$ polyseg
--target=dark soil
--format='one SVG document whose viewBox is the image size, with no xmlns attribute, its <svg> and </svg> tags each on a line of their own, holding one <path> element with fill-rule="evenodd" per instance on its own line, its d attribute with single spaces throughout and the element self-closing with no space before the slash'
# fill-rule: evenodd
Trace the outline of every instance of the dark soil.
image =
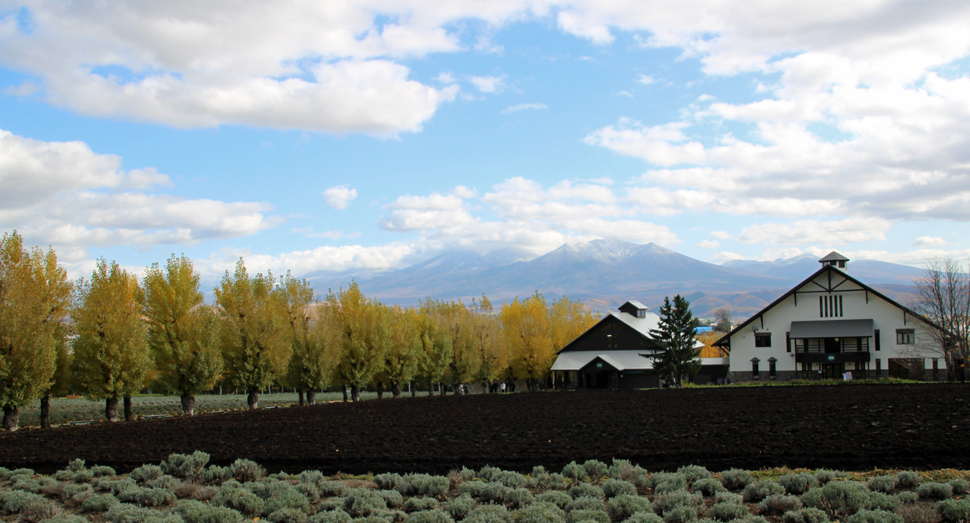
<svg viewBox="0 0 970 523">
<path fill-rule="evenodd" d="M 536 464 L 557 471 L 572 460 L 627 458 L 651 471 L 670 470 L 688 464 L 702 465 L 713 471 L 736 467 L 748 469 L 782 466 L 865 471 L 875 468 L 970 469 L 970 385 L 928 384 L 570 392 L 372 400 L 356 404 L 338 403 L 323 405 L 82 426 L 24 430 L 0 435 L 0 465 L 10 468 L 25 467 L 48 473 L 65 467 L 72 458 L 86 459 L 88 465 L 111 465 L 122 473 L 142 464 L 161 462 L 171 453 L 209 452 L 212 463 L 226 465 L 238 458 L 254 459 L 272 472 L 318 469 L 326 473 L 424 472 L 442 474 L 459 467 L 479 468 L 487 464 L 510 470 L 529 471 Z"/>
</svg>

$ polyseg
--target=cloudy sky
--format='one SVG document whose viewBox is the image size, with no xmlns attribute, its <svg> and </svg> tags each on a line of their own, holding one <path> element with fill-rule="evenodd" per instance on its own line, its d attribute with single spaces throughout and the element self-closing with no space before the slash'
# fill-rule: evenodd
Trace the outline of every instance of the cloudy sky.
<svg viewBox="0 0 970 523">
<path fill-rule="evenodd" d="M 919 266 L 930 255 L 970 256 L 970 1 L 781 1 L 509 0 L 469 1 L 388 0 L 149 2 L 0 1 L 0 231 L 18 230 L 33 245 L 52 245 L 75 276 L 84 273 L 100 255 L 137 269 L 184 251 L 207 276 L 218 276 L 242 255 L 250 267 L 303 274 L 311 271 L 402 267 L 450 248 L 523 248 L 539 255 L 567 243 L 606 237 L 661 245 L 705 261 L 769 259 L 836 249 L 854 259 L 871 258 Z"/>
</svg>

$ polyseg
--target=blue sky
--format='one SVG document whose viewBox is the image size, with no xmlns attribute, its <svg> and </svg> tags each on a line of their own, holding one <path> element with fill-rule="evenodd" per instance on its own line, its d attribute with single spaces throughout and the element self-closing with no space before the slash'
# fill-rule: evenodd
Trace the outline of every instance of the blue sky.
<svg viewBox="0 0 970 523">
<path fill-rule="evenodd" d="M 305 272 L 399 268 L 455 247 L 484 251 L 512 247 L 540 255 L 564 244 L 606 237 L 662 245 L 702 260 L 767 259 L 838 250 L 855 259 L 870 258 L 918 266 L 931 256 L 970 257 L 970 45 L 970 3 L 871 2 L 856 6 L 834 1 L 808 6 L 766 1 L 730 2 L 559 1 L 441 2 L 376 0 L 310 3 L 186 2 L 2 2 L 0 10 L 0 230 L 17 230 L 33 245 L 52 245 L 73 276 L 87 274 L 101 255 L 136 270 L 184 251 L 207 277 L 217 277 L 242 255 L 251 269 Z"/>
</svg>

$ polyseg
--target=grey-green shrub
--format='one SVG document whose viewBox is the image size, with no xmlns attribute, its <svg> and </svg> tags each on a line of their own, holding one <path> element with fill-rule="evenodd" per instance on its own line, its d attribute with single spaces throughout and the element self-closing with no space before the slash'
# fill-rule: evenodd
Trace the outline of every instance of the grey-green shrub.
<svg viewBox="0 0 970 523">
<path fill-rule="evenodd" d="M 173 489 L 183 481 L 180 480 L 172 476 L 164 474 L 156 478 L 150 480 L 143 484 L 147 487 L 154 488 Z"/>
<path fill-rule="evenodd" d="M 226 487 L 224 486 L 216 496 L 212 498 L 211 503 L 216 506 L 224 506 L 238 511 L 250 517 L 262 514 L 264 505 L 264 501 L 260 497 L 246 489 L 237 487 Z"/>
<path fill-rule="evenodd" d="M 149 508 L 141 507 L 125 503 L 119 503 L 111 507 L 105 514 L 105 518 L 113 523 L 183 523 L 181 516 L 175 515 Z"/>
<path fill-rule="evenodd" d="M 46 501 L 43 496 L 27 491 L 18 491 L 0 491 L 0 511 L 5 514 L 13 514 L 20 513 L 22 509 L 32 502 L 37 501 Z"/>
<path fill-rule="evenodd" d="M 229 467 L 232 474 L 233 478 L 240 482 L 257 481 L 265 477 L 266 473 L 265 469 L 258 464 L 250 460 L 244 459 L 237 459 Z"/>
<path fill-rule="evenodd" d="M 754 480 L 754 476 L 747 471 L 733 468 L 721 473 L 721 482 L 723 486 L 730 490 L 741 490 Z"/>
<path fill-rule="evenodd" d="M 41 498 L 29 501 L 20 510 L 18 519 L 19 523 L 38 523 L 43 520 L 47 520 L 57 514 L 59 511 L 55 505 L 46 499 Z"/>
<path fill-rule="evenodd" d="M 803 508 L 803 509 L 790 512 L 787 513 L 782 516 L 782 523 L 828 523 L 829 519 L 825 512 L 816 508 Z"/>
<path fill-rule="evenodd" d="M 617 522 L 623 521 L 638 512 L 653 512 L 652 504 L 647 498 L 631 494 L 622 494 L 608 500 L 606 508 L 607 513 L 612 521 Z"/>
<path fill-rule="evenodd" d="M 181 516 L 185 523 L 242 523 L 244 520 L 243 516 L 237 511 L 224 507 L 214 506 L 195 500 L 180 500 L 174 507 L 173 511 Z"/>
<path fill-rule="evenodd" d="M 895 512 L 903 517 L 904 523 L 941 523 L 942 519 L 936 508 L 926 504 L 904 504 Z"/>
<path fill-rule="evenodd" d="M 904 523 L 904 519 L 899 515 L 893 512 L 882 510 L 874 510 L 862 509 L 846 519 L 846 523 Z"/>
<path fill-rule="evenodd" d="M 599 510 L 577 510 L 566 513 L 566 523 L 596 522 L 597 523 L 610 523 L 610 519 L 606 512 Z"/>
<path fill-rule="evenodd" d="M 479 499 L 484 502 L 500 502 L 504 503 L 506 498 L 509 496 L 512 489 L 496 482 L 490 482 L 482 485 L 478 492 Z"/>
<path fill-rule="evenodd" d="M 693 494 L 685 490 L 678 490 L 680 491 L 667 492 L 656 495 L 653 501 L 653 508 L 655 512 L 665 515 L 668 512 L 678 506 L 687 506 L 696 507 L 703 504 L 703 497 L 698 494 Z"/>
<path fill-rule="evenodd" d="M 895 511 L 901 504 L 900 500 L 895 496 L 880 492 L 870 492 L 869 497 L 869 508 L 874 510 Z"/>
<path fill-rule="evenodd" d="M 307 523 L 308 517 L 305 512 L 295 508 L 287 507 L 283 507 L 274 511 L 268 515 L 268 519 L 273 523 Z"/>
<path fill-rule="evenodd" d="M 122 502 L 136 504 L 142 506 L 157 507 L 163 505 L 170 505 L 176 501 L 176 497 L 172 491 L 162 488 L 148 488 L 135 486 L 124 490 L 117 494 L 117 499 Z"/>
<path fill-rule="evenodd" d="M 966 522 L 970 520 L 970 498 L 965 498 L 961 499 L 948 499 L 940 502 L 937 506 L 939 514 L 945 522 L 950 523 Z"/>
<path fill-rule="evenodd" d="M 587 479 L 587 473 L 584 467 L 578 464 L 574 461 L 573 461 L 563 467 L 561 475 L 569 479 L 576 481 L 582 481 Z"/>
<path fill-rule="evenodd" d="M 517 488 L 524 487 L 527 483 L 527 478 L 523 475 L 516 472 L 508 471 L 501 471 L 501 472 L 493 475 L 490 481 L 497 482 L 511 488 Z"/>
<path fill-rule="evenodd" d="M 131 471 L 129 478 L 142 485 L 152 480 L 162 476 L 165 472 L 159 466 L 151 464 L 146 464 Z"/>
<path fill-rule="evenodd" d="M 516 523 L 565 523 L 565 514 L 555 504 L 538 502 L 516 511 L 512 513 L 512 520 Z"/>
<path fill-rule="evenodd" d="M 821 488 L 821 499 L 817 507 L 831 514 L 840 520 L 861 510 L 869 508 L 869 491 L 863 484 L 851 481 L 833 481 Z"/>
<path fill-rule="evenodd" d="M 298 482 L 302 484 L 309 484 L 316 485 L 325 480 L 324 475 L 320 471 L 316 470 L 308 470 L 301 472 L 298 476 Z"/>
<path fill-rule="evenodd" d="M 404 502 L 403 508 L 405 512 L 413 512 L 437 509 L 441 506 L 440 502 L 435 498 L 419 497 L 413 497 Z"/>
<path fill-rule="evenodd" d="M 563 509 L 573 498 L 565 492 L 552 490 L 535 495 L 535 501 L 547 502 L 552 503 Z"/>
<path fill-rule="evenodd" d="M 74 496 L 88 492 L 93 494 L 94 490 L 92 486 L 88 484 L 66 484 L 61 488 L 60 497 L 65 500 L 70 500 L 74 498 Z"/>
<path fill-rule="evenodd" d="M 583 464 L 587 477 L 593 480 L 596 480 L 606 475 L 608 471 L 608 466 L 603 462 L 596 460 L 588 460 Z"/>
<path fill-rule="evenodd" d="M 394 473 L 387 473 L 376 475 L 373 480 L 379 489 L 386 490 L 391 490 L 396 489 L 398 484 L 402 482 L 403 479 L 401 475 Z"/>
<path fill-rule="evenodd" d="M 299 483 L 293 487 L 303 495 L 312 503 L 317 501 L 320 497 L 320 493 L 319 488 L 316 484 L 310 483 Z"/>
<path fill-rule="evenodd" d="M 451 500 L 443 504 L 442 508 L 451 515 L 452 519 L 457 520 L 463 520 L 473 508 L 475 503 L 472 497 L 466 494 L 458 496 Z"/>
<path fill-rule="evenodd" d="M 758 505 L 760 514 L 781 515 L 787 512 L 800 509 L 804 506 L 799 497 L 791 495 L 771 495 L 764 498 Z"/>
<path fill-rule="evenodd" d="M 44 487 L 40 480 L 32 478 L 21 478 L 13 482 L 12 489 L 34 493 L 40 493 Z"/>
<path fill-rule="evenodd" d="M 917 502 L 919 498 L 918 494 L 916 492 L 908 491 L 901 492 L 897 492 L 894 496 L 901 504 L 912 504 Z"/>
<path fill-rule="evenodd" d="M 386 503 L 382 496 L 373 491 L 364 489 L 355 489 L 348 492 L 344 499 L 344 510 L 353 517 L 367 516 L 376 511 L 388 509 Z"/>
<path fill-rule="evenodd" d="M 615 479 L 619 479 L 628 480 L 632 478 L 635 468 L 629 460 L 625 460 L 613 458 L 608 470 L 608 475 Z"/>
<path fill-rule="evenodd" d="M 970 492 L 970 483 L 965 479 L 961 478 L 957 478 L 949 482 L 952 488 L 952 492 L 954 496 L 960 495 L 964 495 Z"/>
<path fill-rule="evenodd" d="M 120 503 L 114 495 L 106 493 L 107 494 L 97 494 L 88 498 L 81 503 L 80 508 L 83 512 L 96 512 L 101 513 L 106 511 L 113 505 Z"/>
<path fill-rule="evenodd" d="M 453 520 L 449 514 L 441 510 L 436 509 L 432 510 L 426 510 L 415 512 L 409 515 L 406 520 L 406 523 L 453 523 Z"/>
<path fill-rule="evenodd" d="M 521 508 L 531 504 L 534 502 L 534 496 L 527 488 L 516 488 L 514 489 L 508 489 L 505 493 L 504 499 L 505 503 L 517 508 Z"/>
<path fill-rule="evenodd" d="M 108 466 L 94 466 L 89 469 L 93 477 L 99 477 L 112 476 L 110 477 L 116 476 L 116 471 L 112 467 Z"/>
<path fill-rule="evenodd" d="M 192 495 L 192 499 L 203 501 L 211 501 L 215 495 L 219 494 L 219 489 L 215 487 L 211 486 L 199 486 Z"/>
<path fill-rule="evenodd" d="M 630 494 L 634 495 L 638 492 L 635 486 L 627 481 L 618 479 L 611 478 L 604 481 L 601 485 L 602 490 L 606 498 L 612 498 L 621 495 Z"/>
<path fill-rule="evenodd" d="M 704 478 L 694 482 L 691 486 L 691 491 L 699 493 L 706 497 L 713 497 L 716 493 L 727 490 L 722 484 L 713 478 Z"/>
<path fill-rule="evenodd" d="M 606 506 L 601 499 L 589 496 L 582 496 L 574 499 L 565 505 L 564 509 L 567 513 L 570 512 L 580 510 L 595 510 L 606 511 Z"/>
<path fill-rule="evenodd" d="M 786 492 L 791 495 L 801 495 L 809 489 L 818 486 L 818 481 L 814 475 L 807 473 L 792 473 L 781 476 L 778 480 L 778 484 L 785 488 Z"/>
<path fill-rule="evenodd" d="M 511 519 L 511 513 L 502 505 L 484 504 L 486 505 L 480 505 L 472 509 L 464 519 L 464 523 L 508 523 Z"/>
<path fill-rule="evenodd" d="M 61 513 L 54 516 L 43 521 L 46 523 L 89 523 L 87 519 L 81 516 L 71 514 Z"/>
<path fill-rule="evenodd" d="M 542 487 L 553 490 L 565 490 L 569 488 L 571 481 L 560 473 L 552 473 L 545 476 L 541 477 L 539 483 Z"/>
<path fill-rule="evenodd" d="M 161 467 L 164 472 L 172 476 L 194 481 L 200 479 L 210 458 L 209 454 L 201 451 L 196 451 L 191 454 L 173 454 L 169 455 L 168 459 L 161 463 Z"/>
<path fill-rule="evenodd" d="M 676 471 L 678 474 L 683 476 L 689 484 L 693 484 L 695 481 L 712 477 L 711 473 L 703 466 L 693 465 L 688 465 L 680 468 Z"/>
<path fill-rule="evenodd" d="M 918 472 L 912 471 L 902 471 L 897 474 L 897 487 L 907 489 L 914 488 L 922 482 L 922 477 Z"/>
<path fill-rule="evenodd" d="M 377 490 L 376 492 L 382 497 L 383 497 L 388 508 L 398 509 L 405 506 L 405 500 L 401 493 L 396 490 Z M 430 508 L 437 508 L 435 506 Z"/>
<path fill-rule="evenodd" d="M 481 468 L 477 474 L 477 477 L 482 479 L 486 481 L 492 481 L 493 476 L 502 472 L 504 472 L 499 468 L 486 465 Z"/>
<path fill-rule="evenodd" d="M 439 476 L 433 476 L 426 474 L 406 474 L 398 484 L 396 488 L 402 495 L 409 496 L 417 495 L 432 496 L 439 496 L 449 491 L 450 483 L 447 477 Z"/>
<path fill-rule="evenodd" d="M 622 523 L 664 523 L 663 518 L 653 513 L 640 512 L 632 515 Z"/>
<path fill-rule="evenodd" d="M 605 498 L 605 494 L 603 488 L 599 487 L 599 486 L 587 483 L 579 483 L 569 488 L 568 494 L 574 498 L 587 497 L 591 497 L 601 499 Z"/>
<path fill-rule="evenodd" d="M 341 483 L 333 481 L 322 481 L 318 486 L 321 497 L 344 496 L 347 490 L 345 485 Z"/>
<path fill-rule="evenodd" d="M 870 490 L 874 492 L 890 493 L 896 486 L 897 482 L 897 477 L 892 475 L 885 475 L 881 476 L 877 476 L 867 479 L 867 485 Z"/>
<path fill-rule="evenodd" d="M 233 479 L 233 474 L 231 468 L 214 465 L 210 465 L 203 473 L 200 481 L 204 484 L 220 484 L 226 481 Z"/>
<path fill-rule="evenodd" d="M 823 486 L 834 480 L 845 476 L 844 472 L 832 470 L 824 469 L 818 469 L 814 475 L 819 485 Z"/>
<path fill-rule="evenodd" d="M 710 516 L 717 520 L 725 522 L 746 517 L 750 513 L 746 505 L 739 503 L 721 502 L 723 503 L 716 503 L 710 507 L 709 512 Z"/>
<path fill-rule="evenodd" d="M 350 523 L 354 520 L 347 513 L 339 509 L 334 510 L 324 510 L 318 512 L 309 518 L 308 523 Z"/>
<path fill-rule="evenodd" d="M 753 503 L 759 502 L 769 496 L 784 494 L 786 491 L 784 487 L 769 479 L 765 479 L 747 484 L 743 491 L 744 502 Z"/>
<path fill-rule="evenodd" d="M 947 499 L 951 497 L 953 493 L 953 488 L 949 483 L 927 482 L 918 486 L 916 492 L 922 498 L 941 500 Z"/>
<path fill-rule="evenodd" d="M 715 494 L 714 499 L 715 503 L 728 503 L 743 504 L 743 495 L 734 493 L 727 491 L 722 491 Z"/>
<path fill-rule="evenodd" d="M 298 510 L 305 513 L 309 511 L 310 503 L 306 497 L 294 488 L 289 488 L 274 493 L 270 498 L 266 500 L 263 511 L 265 515 L 269 515 L 284 508 Z"/>
<path fill-rule="evenodd" d="M 665 523 L 691 523 L 697 520 L 698 510 L 696 507 L 687 505 L 682 505 L 673 508 L 662 515 Z"/>
</svg>

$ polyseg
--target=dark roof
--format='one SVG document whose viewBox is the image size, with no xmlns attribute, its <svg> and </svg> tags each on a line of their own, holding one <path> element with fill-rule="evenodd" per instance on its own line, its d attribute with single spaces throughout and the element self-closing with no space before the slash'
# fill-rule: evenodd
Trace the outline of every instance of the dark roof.
<svg viewBox="0 0 970 523">
<path fill-rule="evenodd" d="M 746 327 L 758 318 L 793 294 L 799 289 L 813 280 L 825 271 L 835 271 L 837 274 L 862 287 L 871 293 L 903 311 L 911 315 L 929 325 L 939 330 L 944 330 L 933 322 L 912 310 L 902 305 L 832 265 L 823 265 L 820 269 L 807 278 L 757 313 L 753 315 L 711 345 L 720 347 L 729 346 L 729 339 L 737 332 Z M 842 256 L 834 252 L 826 257 L 834 255 Z"/>
<path fill-rule="evenodd" d="M 835 251 L 832 251 L 827 255 L 819 260 L 819 262 L 836 261 L 849 261 L 848 258 Z"/>
</svg>

